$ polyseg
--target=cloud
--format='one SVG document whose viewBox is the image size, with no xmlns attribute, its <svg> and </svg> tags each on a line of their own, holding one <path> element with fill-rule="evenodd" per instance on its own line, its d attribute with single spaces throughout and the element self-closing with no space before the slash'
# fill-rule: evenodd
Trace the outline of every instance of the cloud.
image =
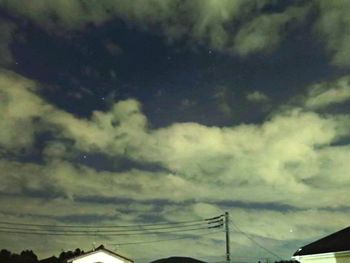
<svg viewBox="0 0 350 263">
<path fill-rule="evenodd" d="M 2 120 L 0 123 L 0 146 L 16 151 L 30 148 L 33 143 L 36 130 L 42 114 L 45 112 L 45 107 L 51 108 L 47 105 L 34 93 L 37 89 L 35 82 L 29 80 L 9 71 L 0 71 L 0 119 Z"/>
<path fill-rule="evenodd" d="M 322 41 L 325 42 L 326 47 L 329 52 L 331 56 L 331 62 L 335 65 L 341 67 L 346 67 L 350 65 L 350 48 L 348 44 L 350 40 L 350 20 L 346 14 L 348 14 L 350 10 L 350 5 L 349 1 L 343 0 L 338 1 L 316 0 L 315 3 L 319 10 L 319 16 L 315 24 L 314 28 L 316 36 Z"/>
<path fill-rule="evenodd" d="M 77 196 L 93 192 L 102 196 L 109 196 L 113 186 L 117 189 L 121 188 L 120 194 L 137 199 L 148 199 L 156 198 L 182 201 L 193 198 L 193 189 L 196 189 L 196 198 L 219 200 L 234 199 L 245 202 L 275 202 L 298 207 L 322 207 L 346 205 L 346 200 L 339 197 L 345 190 L 348 173 L 343 170 L 339 171 L 339 162 L 326 152 L 334 152 L 344 155 L 344 146 L 329 146 L 347 133 L 348 126 L 346 117 L 326 116 L 293 108 L 276 114 L 270 119 L 259 125 L 240 125 L 232 127 L 209 127 L 195 123 L 176 123 L 170 126 L 158 129 L 149 129 L 146 116 L 142 113 L 140 103 L 133 99 L 117 102 L 108 112 L 94 111 L 90 119 L 82 119 L 49 105 L 32 91 L 35 83 L 6 72 L 3 78 L 3 93 L 7 102 L 3 111 L 7 113 L 3 117 L 6 121 L 1 138 L 2 145 L 7 149 L 28 148 L 32 147 L 36 134 L 49 129 L 54 137 L 46 143 L 43 153 L 47 155 L 47 166 L 33 168 L 36 175 L 38 170 L 51 174 L 52 184 L 56 186 L 58 192 L 62 192 L 69 196 Z M 160 172 L 152 177 L 155 172 L 133 170 L 124 174 L 101 172 L 82 166 L 72 165 L 69 158 L 74 157 L 74 152 L 96 152 L 113 157 L 121 156 L 137 161 L 148 163 L 157 163 L 170 173 Z M 12 135 L 15 128 L 26 124 L 26 130 L 22 140 L 15 140 Z M 343 187 L 335 181 L 329 181 L 332 171 L 343 174 L 336 175 L 344 179 Z M 331 188 L 328 195 L 317 199 L 313 199 L 325 189 Z M 170 192 L 169 185 L 178 186 L 176 191 Z M 16 182 L 8 189 L 15 189 Z M 12 85 L 13 89 L 6 89 L 7 85 Z M 69 145 L 64 143 L 64 139 L 70 141 Z M 104 178 L 102 183 L 96 178 Z M 68 158 L 62 161 L 62 155 Z M 308 196 L 307 201 L 300 201 Z M 284 187 L 290 189 L 286 193 Z"/>
<path fill-rule="evenodd" d="M 121 152 L 125 151 L 129 140 L 137 140 L 141 142 L 142 138 L 136 138 L 142 134 L 138 131 L 145 131 L 147 124 L 145 116 L 140 113 L 140 104 L 134 100 L 127 100 L 114 105 L 109 113 L 98 112 L 94 112 L 91 121 L 77 118 L 71 114 L 56 108 L 44 101 L 38 94 L 38 85 L 37 83 L 12 72 L 6 71 L 0 72 L 0 91 L 1 99 L 0 110 L 1 108 L 0 116 L 3 120 L 0 125 L 0 145 L 6 149 L 17 150 L 29 149 L 33 144 L 36 135 L 41 132 L 46 131 L 51 131 L 60 137 L 70 138 L 74 138 L 75 147 L 83 151 L 91 151 L 94 149 L 106 149 L 110 147 Z M 15 129 L 18 133 L 16 134 L 12 133 Z M 108 145 L 113 141 L 112 145 Z"/>
<path fill-rule="evenodd" d="M 237 229 L 236 226 L 247 235 L 281 255 L 290 256 L 291 251 L 286 251 L 282 246 L 287 242 L 292 243 L 295 250 L 300 246 L 304 244 L 302 240 L 306 239 L 310 240 L 319 238 L 347 225 L 349 211 L 333 211 L 310 209 L 295 211 L 276 211 L 265 209 L 246 209 L 231 207 L 220 207 L 216 204 L 200 203 L 169 203 L 165 205 L 145 204 L 137 202 L 125 203 L 116 201 L 104 203 L 84 202 L 60 198 L 43 200 L 36 197 L 14 197 L 8 198 L 4 197 L 0 202 L 2 209 L 1 217 L 5 216 L 15 222 L 25 222 L 52 224 L 67 224 L 92 225 L 96 224 L 121 225 L 139 224 L 142 215 L 160 215 L 167 221 L 173 222 L 186 220 L 201 219 L 222 213 L 222 209 L 229 211 L 231 218 L 230 229 L 235 238 L 231 242 L 235 248 L 233 256 L 246 256 L 249 250 L 251 256 L 259 257 L 266 254 Z M 128 255 L 132 258 L 180 255 L 197 256 L 201 258 L 223 255 L 222 242 L 225 234 L 222 230 L 220 233 L 202 236 L 198 240 L 193 233 L 181 233 L 180 236 L 189 238 L 178 241 L 174 241 L 144 244 L 118 246 L 117 249 L 120 253 Z M 88 237 L 73 237 L 55 236 L 55 238 L 42 236 L 39 241 L 46 240 L 46 247 L 42 246 L 36 237 L 26 236 L 22 241 L 22 237 L 17 237 L 18 242 L 9 242 L 11 249 L 22 250 L 21 244 L 30 240 L 31 247 L 43 257 L 59 253 L 60 249 L 74 249 L 78 243 L 80 248 L 88 250 L 93 242 L 102 242 L 109 248 L 113 249 L 112 244 L 125 243 L 139 241 L 148 241 L 171 238 L 175 237 L 171 235 L 152 235 L 148 236 L 128 237 L 102 237 L 98 236 Z M 12 236 L 2 235 L 1 240 L 9 240 Z M 80 219 L 88 216 L 91 216 L 91 222 Z M 127 207 L 131 208 L 130 212 L 125 212 Z M 199 231 L 199 235 L 208 231 Z M 196 247 L 194 252 L 193 248 L 194 242 Z M 24 201 L 27 206 L 22 206 Z M 17 219 L 20 214 L 21 220 Z M 186 248 L 191 244 L 190 248 Z"/>
<path fill-rule="evenodd" d="M 24 222 L 38 224 L 63 225 L 75 225 L 92 226 L 97 224 L 118 225 L 130 225 L 131 221 L 137 223 L 139 219 L 137 217 L 145 211 L 152 214 L 153 205 L 144 205 L 139 203 L 133 202 L 133 209 L 129 213 L 124 212 L 128 204 L 118 203 L 101 203 L 72 201 L 71 199 L 58 198 L 52 199 L 43 199 L 38 197 L 18 196 L 12 196 L 6 197 L 2 195 L 0 203 L 2 208 L 0 213 L 0 217 L 11 222 Z M 42 258 L 48 257 L 55 254 L 57 257 L 62 250 L 71 250 L 79 247 L 85 250 L 90 250 L 93 243 L 100 244 L 105 244 L 108 248 L 115 249 L 111 244 L 133 241 L 130 237 L 113 237 L 95 235 L 83 237 L 79 236 L 49 236 L 13 235 L 9 235 L 2 233 L 0 240 L 1 247 L 20 252 L 25 248 L 32 249 Z M 130 255 L 130 258 L 135 258 L 135 253 L 121 249 L 123 255 Z M 18 240 L 14 243 L 14 237 Z"/>
<path fill-rule="evenodd" d="M 253 91 L 255 92 L 248 93 L 246 97 L 248 101 L 254 102 L 257 103 L 261 103 L 266 102 L 270 99 L 263 93 L 258 91 Z"/>
<path fill-rule="evenodd" d="M 213 97 L 217 100 L 218 107 L 222 113 L 223 113 L 228 116 L 232 115 L 233 111 L 230 104 L 231 104 L 231 101 L 234 96 L 233 92 L 229 88 L 222 86 L 216 88 L 216 92 Z"/>
<path fill-rule="evenodd" d="M 297 24 L 307 13 L 308 5 L 295 7 L 291 6 L 282 11 L 274 12 L 265 12 L 265 6 L 274 6 L 274 1 L 261 1 L 225 0 L 219 1 L 207 0 L 181 1 L 177 0 L 115 1 L 102 0 L 98 1 L 68 1 L 64 0 L 44 2 L 28 1 L 24 3 L 17 1 L 1 0 L 0 5 L 8 14 L 26 18 L 32 21 L 38 26 L 47 30 L 52 33 L 81 30 L 90 24 L 99 25 L 112 20 L 119 19 L 143 29 L 162 34 L 170 42 L 186 39 L 184 40 L 197 43 L 203 43 L 214 49 L 238 54 L 243 56 L 253 53 L 271 51 L 277 46 L 289 29 L 287 23 Z"/>
<path fill-rule="evenodd" d="M 337 78 L 329 81 L 326 80 L 314 83 L 305 87 L 303 94 L 300 94 L 290 99 L 290 100 L 287 104 L 282 106 L 283 110 L 297 108 L 302 108 L 306 110 L 327 113 L 331 114 L 332 110 L 337 106 L 337 111 L 332 113 L 334 118 L 338 117 L 343 118 L 340 113 L 343 112 L 341 106 L 346 106 L 346 104 L 350 98 L 350 78 L 347 74 Z"/>
<path fill-rule="evenodd" d="M 70 219 L 85 222 L 99 218 L 101 222 L 138 222 L 150 215 L 160 219 L 177 221 L 214 216 L 224 210 L 230 211 L 236 221 L 245 232 L 281 251 L 282 241 L 295 244 L 304 238 L 318 236 L 345 226 L 348 215 L 348 190 L 350 185 L 349 144 L 336 144 L 349 130 L 349 115 L 321 114 L 301 106 L 278 110 L 261 124 L 239 125 L 228 127 L 211 127 L 195 123 L 175 123 L 169 126 L 155 129 L 150 126 L 139 102 L 133 99 L 116 102 L 107 112 L 96 111 L 88 118 L 79 118 L 50 104 L 40 97 L 37 83 L 8 71 L 2 71 L 0 75 L 1 108 L 0 139 L 2 154 L 0 165 L 2 205 L 2 217 L 22 217 L 34 222 L 64 222 Z M 131 166 L 122 171 L 98 170 L 78 161 L 78 155 L 95 153 L 112 158 L 123 158 L 142 163 L 155 163 L 164 169 L 155 171 Z M 52 135 L 43 141 L 42 160 L 38 162 L 16 158 L 21 149 L 28 151 L 34 150 L 38 134 L 48 132 Z M 208 256 L 213 256 L 219 247 L 221 237 L 207 237 L 199 243 Z M 184 243 L 178 243 L 170 248 L 162 245 L 157 247 L 160 254 L 170 253 L 170 249 L 191 255 L 191 249 L 183 249 Z M 237 234 L 237 247 L 247 252 L 253 244 L 241 234 Z M 346 78 L 341 78 L 332 84 L 322 83 L 316 85 L 343 90 L 347 83 Z M 60 245 L 75 247 L 74 242 L 59 238 L 50 247 L 59 251 Z M 329 90 L 310 87 L 314 99 Z M 341 101 L 337 95 L 325 103 L 321 98 L 315 105 L 324 105 Z M 125 247 L 126 252 L 134 255 L 143 251 L 139 246 L 136 251 Z M 229 205 L 230 201 L 240 202 L 242 208 L 235 208 Z M 270 203 L 283 206 L 288 209 L 267 208 Z M 90 246 L 87 239 L 81 245 Z"/>
<path fill-rule="evenodd" d="M 272 0 L 257 1 L 229 0 L 216 1 L 208 0 L 178 1 L 180 0 L 114 1 L 105 0 L 97 1 L 70 1 L 64 0 L 44 2 L 0 0 L 0 8 L 11 17 L 22 17 L 35 23 L 38 27 L 43 28 L 52 34 L 64 34 L 68 32 L 84 30 L 90 25 L 100 26 L 109 21 L 120 20 L 144 30 L 153 32 L 161 35 L 170 43 L 180 40 L 206 45 L 212 49 L 241 56 L 260 53 L 270 53 L 277 48 L 287 35 L 293 33 L 296 27 L 311 22 L 306 18 L 310 10 L 318 10 L 315 20 L 311 21 L 314 33 L 315 38 L 325 43 L 326 48 L 331 56 L 331 64 L 342 67 L 348 66 L 350 50 L 347 44 L 349 40 L 349 20 L 346 15 L 350 7 L 349 1 L 344 0 L 334 1 L 318 0 L 290 5 L 286 5 L 280 10 L 275 6 L 276 2 Z M 3 54 L 3 63 L 11 63 L 13 59 L 8 47 L 14 31 L 15 25 L 6 21 L 2 26 L 0 38 L 0 48 Z M 114 54 L 120 54 L 120 49 L 107 43 L 107 49 Z"/>
<path fill-rule="evenodd" d="M 13 63 L 14 61 L 11 51 L 11 47 L 10 46 L 13 40 L 13 36 L 15 32 L 16 28 L 15 24 L 4 19 L 0 19 L 0 66 L 7 66 Z"/>
<path fill-rule="evenodd" d="M 237 53 L 243 56 L 250 54 L 264 52 L 269 52 L 275 49 L 283 38 L 287 31 L 287 24 L 292 23 L 301 22 L 302 18 L 306 15 L 306 8 L 295 8 L 293 7 L 286 10 L 285 12 L 277 14 L 268 14 L 270 15 L 263 14 L 258 16 L 242 26 L 235 37 L 234 42 L 235 42 L 234 49 Z"/>
<path fill-rule="evenodd" d="M 306 107 L 312 109 L 317 109 L 324 108 L 333 104 L 337 104 L 342 103 L 350 99 L 350 76 L 345 76 L 335 81 L 331 82 L 323 82 L 313 85 L 308 89 L 308 93 L 304 102 Z"/>
</svg>

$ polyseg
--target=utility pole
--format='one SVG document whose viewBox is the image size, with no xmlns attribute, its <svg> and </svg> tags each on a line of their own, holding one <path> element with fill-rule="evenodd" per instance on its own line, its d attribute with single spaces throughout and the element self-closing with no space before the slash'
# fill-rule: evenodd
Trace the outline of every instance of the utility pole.
<svg viewBox="0 0 350 263">
<path fill-rule="evenodd" d="M 229 227 L 229 213 L 227 212 L 225 212 L 225 224 L 226 240 L 226 261 L 230 263 L 231 261 L 230 248 L 230 244 Z"/>
</svg>

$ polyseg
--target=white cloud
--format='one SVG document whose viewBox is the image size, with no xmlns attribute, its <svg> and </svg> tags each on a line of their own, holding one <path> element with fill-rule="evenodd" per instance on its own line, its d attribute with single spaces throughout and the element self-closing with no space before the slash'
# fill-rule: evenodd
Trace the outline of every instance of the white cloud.
<svg viewBox="0 0 350 263">
<path fill-rule="evenodd" d="M 350 76 L 346 76 L 332 82 L 324 82 L 313 85 L 308 89 L 308 93 L 304 103 L 307 108 L 314 109 L 318 109 L 326 107 L 333 104 L 338 104 L 346 101 L 350 99 Z"/>
<path fill-rule="evenodd" d="M 350 48 L 348 44 L 350 40 L 350 20 L 347 15 L 350 10 L 350 2 L 346 0 L 329 1 L 325 0 L 315 0 L 316 6 L 318 7 L 320 14 L 315 24 L 315 34 L 320 40 L 325 42 L 327 48 L 332 57 L 331 61 L 334 65 L 342 67 L 349 66 L 350 56 Z"/>
<path fill-rule="evenodd" d="M 37 126 L 39 126 L 41 115 L 45 113 L 46 108 L 50 108 L 50 106 L 44 103 L 39 97 L 35 95 L 36 86 L 35 82 L 29 80 L 21 77 L 19 75 L 6 71 L 0 71 L 0 119 L 2 120 L 0 123 L 0 146 L 13 150 L 26 149 L 32 145 Z"/>
<path fill-rule="evenodd" d="M 268 96 L 263 93 L 259 91 L 253 91 L 255 92 L 248 93 L 246 97 L 248 101 L 259 103 L 267 102 L 269 100 Z"/>
<path fill-rule="evenodd" d="M 285 12 L 276 14 L 268 14 L 270 15 L 263 14 L 254 18 L 249 22 L 243 25 L 238 32 L 234 40 L 235 44 L 234 48 L 237 53 L 243 56 L 254 53 L 269 52 L 275 49 L 283 38 L 287 31 L 286 24 L 291 22 L 295 23 L 302 19 L 306 15 L 307 7 L 299 8 L 295 8 L 293 7 L 286 10 Z"/>
</svg>

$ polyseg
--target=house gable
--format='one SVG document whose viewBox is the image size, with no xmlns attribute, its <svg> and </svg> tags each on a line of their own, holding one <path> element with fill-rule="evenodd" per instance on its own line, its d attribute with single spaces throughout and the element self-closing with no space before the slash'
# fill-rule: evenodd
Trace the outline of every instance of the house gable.
<svg viewBox="0 0 350 263">
<path fill-rule="evenodd" d="M 76 257 L 67 260 L 67 263 L 133 263 L 133 261 L 127 258 L 113 252 L 104 248 L 102 245 L 101 247 L 100 247 L 93 251 L 88 252 Z"/>
<path fill-rule="evenodd" d="M 84 255 L 68 260 L 67 263 L 99 263 L 97 262 L 106 263 L 120 263 L 131 262 L 126 260 L 120 257 L 118 257 L 114 255 L 109 255 L 111 254 L 104 252 L 106 251 L 96 251 L 96 253 L 92 253 L 87 255 Z"/>
</svg>

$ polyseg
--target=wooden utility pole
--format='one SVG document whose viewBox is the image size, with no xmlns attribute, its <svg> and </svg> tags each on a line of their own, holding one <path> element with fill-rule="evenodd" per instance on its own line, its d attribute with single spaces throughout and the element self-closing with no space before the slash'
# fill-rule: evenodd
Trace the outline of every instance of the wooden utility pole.
<svg viewBox="0 0 350 263">
<path fill-rule="evenodd" d="M 225 224 L 226 240 L 226 261 L 230 263 L 231 261 L 230 246 L 229 223 L 229 213 L 227 212 L 225 212 Z"/>
</svg>

